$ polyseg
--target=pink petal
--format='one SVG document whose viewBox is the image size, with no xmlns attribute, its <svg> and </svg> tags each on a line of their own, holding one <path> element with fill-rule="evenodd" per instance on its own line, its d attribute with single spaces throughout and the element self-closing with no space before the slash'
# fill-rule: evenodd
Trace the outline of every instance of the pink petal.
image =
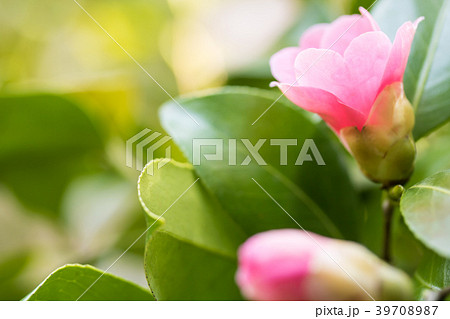
<svg viewBox="0 0 450 319">
<path fill-rule="evenodd" d="M 410 51 L 413 39 L 418 25 L 424 18 L 420 16 L 414 23 L 410 22 L 405 22 L 398 30 L 394 42 L 393 46 L 391 50 L 389 60 L 386 67 L 380 89 L 381 90 L 386 86 L 392 83 L 397 82 L 402 82 Z"/>
<path fill-rule="evenodd" d="M 273 75 L 278 81 L 282 82 L 291 83 L 291 84 L 295 82 L 295 75 L 294 66 L 295 60 L 300 51 L 299 47 L 289 47 L 283 49 L 276 53 L 271 57 L 270 62 L 271 71 Z"/>
<path fill-rule="evenodd" d="M 375 20 L 369 12 L 365 8 L 361 7 L 359 7 L 359 10 L 361 14 L 362 15 L 366 18 L 367 18 L 371 25 L 373 29 L 373 31 L 379 31 L 381 30 L 379 26 Z"/>
<path fill-rule="evenodd" d="M 317 249 L 313 240 L 306 234 L 300 230 L 288 229 L 274 230 L 255 235 L 246 241 L 240 248 L 238 253 L 239 261 L 239 267 L 236 276 L 236 280 L 241 290 L 248 299 L 257 300 L 302 300 L 307 299 L 307 293 L 303 286 L 303 282 L 309 272 L 309 264 Z M 312 233 L 311 235 L 315 240 L 321 242 L 327 239 Z"/>
<path fill-rule="evenodd" d="M 320 47 L 326 49 L 331 49 L 343 55 L 346 49 L 352 40 L 361 34 L 372 31 L 377 31 L 374 27 L 370 18 L 366 15 L 347 15 L 339 18 L 329 25 L 322 38 Z"/>
<path fill-rule="evenodd" d="M 370 126 L 386 127 L 386 130 L 388 130 L 392 127 L 396 110 L 395 106 L 398 102 L 401 97 L 404 96 L 403 83 L 401 82 L 397 82 L 385 87 L 378 95 L 377 99 L 372 110 L 371 111 L 365 125 Z M 401 116 L 398 113 L 397 116 Z"/>
<path fill-rule="evenodd" d="M 299 53 L 295 61 L 295 70 L 297 78 L 296 86 L 315 88 L 330 92 L 338 98 L 345 104 L 353 107 L 355 90 L 351 83 L 351 74 L 346 65 L 343 57 L 339 54 L 331 50 L 319 49 L 308 49 Z"/>
<path fill-rule="evenodd" d="M 385 68 L 388 61 L 392 45 L 390 40 L 387 35 L 380 31 L 370 32 L 360 35 L 351 42 L 344 55 L 345 62 L 351 75 L 351 89 L 355 94 L 352 101 L 347 104 L 359 110 L 364 114 L 368 115 L 379 91 Z"/>
<path fill-rule="evenodd" d="M 360 112 L 340 102 L 338 98 L 329 92 L 317 88 L 292 86 L 288 84 L 277 83 L 277 85 L 290 101 L 306 110 L 320 115 L 329 126 L 337 133 L 344 127 L 353 126 L 362 129 L 367 118 Z"/>
<path fill-rule="evenodd" d="M 321 40 L 323 36 L 323 35 L 328 28 L 330 24 L 322 23 L 324 24 L 318 24 L 314 25 L 306 30 L 301 37 L 299 45 L 300 45 L 300 49 L 303 50 L 310 48 L 320 48 Z"/>
</svg>

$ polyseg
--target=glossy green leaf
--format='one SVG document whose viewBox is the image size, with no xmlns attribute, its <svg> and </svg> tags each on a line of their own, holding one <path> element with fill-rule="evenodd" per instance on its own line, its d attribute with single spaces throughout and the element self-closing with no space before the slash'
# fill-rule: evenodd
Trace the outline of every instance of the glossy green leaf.
<svg viewBox="0 0 450 319">
<path fill-rule="evenodd" d="M 450 119 L 450 57 L 448 53 L 450 49 L 450 4 L 450 0 L 398 0 L 394 1 L 388 0 L 380 0 L 375 6 L 373 12 L 375 18 L 385 32 L 393 39 L 398 28 L 406 21 L 413 21 L 422 15 L 426 18 L 419 26 L 413 44 L 404 79 L 406 94 L 416 110 L 416 124 L 414 130 L 414 135 L 417 140 Z"/>
<path fill-rule="evenodd" d="M 340 149 L 335 142 L 335 138 L 329 129 L 313 120 L 299 108 L 284 100 L 276 103 L 253 125 L 251 124 L 280 96 L 263 90 L 246 88 L 231 88 L 209 91 L 208 94 L 179 100 L 181 105 L 199 124 L 198 126 L 177 104 L 170 102 L 164 105 L 160 114 L 162 124 L 190 161 L 193 162 L 193 139 L 217 139 L 223 142 L 223 160 L 206 160 L 202 156 L 200 165 L 193 166 L 206 187 L 230 215 L 248 234 L 252 234 L 274 228 L 298 228 L 297 222 L 306 229 L 329 236 L 357 239 L 362 215 L 358 212 L 356 195 L 341 159 Z M 311 149 L 305 148 L 312 160 L 295 165 L 306 139 L 313 139 L 326 165 L 319 165 Z M 263 143 L 259 153 L 267 165 L 259 165 L 252 156 L 241 139 L 248 139 L 253 146 L 259 141 Z M 290 139 L 297 143 L 288 147 L 286 165 L 281 163 L 280 146 L 271 145 L 273 139 Z M 229 156 L 234 148 L 233 143 L 236 144 L 236 163 L 230 165 Z M 202 154 L 214 154 L 214 147 L 201 147 Z M 283 208 L 278 207 L 276 200 Z"/>
<path fill-rule="evenodd" d="M 450 260 L 442 257 L 436 254 L 431 251 L 427 251 L 425 255 L 421 264 L 417 270 L 414 276 L 421 290 L 426 289 L 437 291 L 443 288 L 450 286 Z M 423 296 L 423 291 L 418 294 Z M 450 295 L 449 297 L 445 300 L 450 300 Z"/>
<path fill-rule="evenodd" d="M 78 300 L 85 301 L 122 301 L 145 300 L 150 301 L 154 299 L 149 291 L 135 284 L 110 274 L 106 273 L 93 285 L 92 285 L 104 272 L 89 265 L 66 265 L 56 270 L 51 274 L 32 292 L 23 300 L 30 301 L 76 301 L 85 291 L 85 294 Z"/>
<path fill-rule="evenodd" d="M 400 207 L 406 223 L 416 237 L 424 243 L 428 247 L 444 257 L 450 258 L 450 232 L 448 231 L 450 228 L 450 170 L 446 171 L 440 172 L 409 188 L 401 200 Z"/>
<path fill-rule="evenodd" d="M 153 175 L 148 173 L 152 165 L 157 165 L 162 161 L 156 161 L 149 163 L 141 176 L 139 183 L 139 193 L 141 202 L 147 214 L 148 223 L 150 228 L 146 250 L 145 265 L 147 276 L 151 289 L 158 300 L 233 300 L 241 298 L 237 287 L 234 282 L 234 275 L 237 266 L 236 251 L 239 245 L 245 240 L 246 236 L 242 230 L 207 192 L 195 174 L 191 165 L 179 163 L 172 161 L 159 169 L 153 169 Z"/>
<path fill-rule="evenodd" d="M 65 188 L 71 179 L 79 174 L 88 172 L 98 167 L 103 146 L 101 138 L 93 123 L 88 117 L 77 105 L 66 99 L 58 96 L 42 94 L 24 96 L 5 96 L 0 98 L 0 183 L 5 184 L 16 194 L 19 199 L 33 209 L 53 214 L 59 210 L 60 201 Z"/>
</svg>

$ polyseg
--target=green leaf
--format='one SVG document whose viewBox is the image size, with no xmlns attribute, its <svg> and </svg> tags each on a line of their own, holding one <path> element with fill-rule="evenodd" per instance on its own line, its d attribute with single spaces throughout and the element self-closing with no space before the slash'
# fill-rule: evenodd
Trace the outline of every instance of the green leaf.
<svg viewBox="0 0 450 319">
<path fill-rule="evenodd" d="M 23 300 L 30 301 L 76 301 L 86 290 L 86 292 L 79 300 L 86 301 L 122 301 L 145 300 L 150 301 L 154 299 L 149 291 L 135 284 L 110 274 L 106 273 L 93 285 L 92 285 L 104 272 L 91 266 L 74 264 L 75 265 L 66 265 L 56 270 L 51 274 L 32 292 Z M 87 290 L 91 285 L 91 289 Z"/>
<path fill-rule="evenodd" d="M 381 212 L 382 211 L 381 202 L 382 202 L 381 193 L 378 187 L 373 187 L 361 191 L 361 209 L 360 211 L 364 218 L 364 221 L 361 226 L 362 229 L 360 242 L 377 255 L 381 256 L 383 237 L 382 239 L 383 220 Z"/>
<path fill-rule="evenodd" d="M 391 241 L 391 246 L 392 264 L 410 274 L 414 273 L 420 263 L 423 256 L 423 252 L 424 248 L 422 243 L 417 239 L 405 223 L 404 219 L 399 211 L 395 211 L 392 218 Z"/>
<path fill-rule="evenodd" d="M 374 0 L 351 0 L 349 4 L 348 13 L 355 14 L 360 14 L 359 8 L 362 7 L 366 8 L 367 10 L 374 2 Z"/>
<path fill-rule="evenodd" d="M 398 28 L 406 21 L 413 21 L 422 15 L 426 19 L 420 23 L 414 40 L 405 75 L 404 81 L 406 94 L 416 110 L 416 124 L 414 130 L 414 137 L 418 139 L 445 123 L 450 117 L 450 109 L 449 105 L 450 95 L 450 57 L 448 53 L 450 49 L 450 42 L 446 39 L 450 38 L 450 0 L 399 0 L 395 1 L 387 0 L 380 0 L 375 6 L 373 11 L 375 19 L 379 22 L 381 28 L 393 39 Z"/>
<path fill-rule="evenodd" d="M 438 172 L 450 169 L 450 143 L 448 143 L 450 136 L 450 123 L 447 123 L 446 125 L 428 136 L 422 139 L 416 144 L 417 150 L 417 156 L 413 175 L 411 179 L 407 184 L 411 186 Z"/>
<path fill-rule="evenodd" d="M 25 266 L 29 260 L 30 254 L 27 252 L 19 252 L 9 256 L 2 256 L 2 260 L 0 260 L 0 284 L 5 281 L 10 280 L 17 276 L 20 272 Z"/>
<path fill-rule="evenodd" d="M 200 125 L 195 124 L 177 104 L 170 102 L 163 106 L 160 114 L 162 125 L 173 138 L 189 160 L 193 162 L 193 139 L 212 138 L 223 140 L 224 160 L 207 160 L 203 157 L 200 165 L 193 166 L 207 188 L 236 222 L 242 227 L 248 235 L 275 228 L 299 228 L 289 215 L 307 230 L 334 237 L 358 238 L 360 220 L 362 216 L 357 208 L 357 196 L 342 162 L 340 150 L 335 143 L 335 138 L 328 129 L 314 121 L 299 108 L 290 103 L 279 101 L 253 125 L 251 124 L 280 96 L 263 90 L 246 88 L 230 88 L 219 90 L 213 90 L 204 95 L 179 100 L 182 106 Z M 294 165 L 306 139 L 313 139 L 326 165 L 318 165 L 315 160 L 305 162 L 301 165 Z M 241 139 L 248 139 L 254 146 L 260 138 L 266 140 L 259 152 L 267 165 L 258 165 L 245 147 Z M 289 146 L 287 154 L 287 165 L 280 165 L 280 146 L 270 145 L 270 139 L 296 139 L 297 146 Z M 230 139 L 236 140 L 237 155 L 236 165 L 229 165 Z M 202 147 L 202 154 L 215 153 L 214 147 Z M 249 154 L 252 161 L 247 165 L 241 165 Z M 306 149 L 312 160 L 315 158 L 310 149 Z M 274 198 L 286 211 L 286 213 L 273 201 Z"/>
<path fill-rule="evenodd" d="M 99 167 L 100 155 L 103 150 L 103 145 L 100 135 L 89 118 L 78 106 L 66 99 L 58 96 L 43 94 L 24 96 L 4 96 L 0 98 L 0 182 L 8 186 L 29 208 L 48 213 L 54 213 L 58 212 L 62 195 L 70 180 L 79 174 L 88 172 Z"/>
<path fill-rule="evenodd" d="M 11 254 L 6 254 L 0 251 L 0 300 L 17 300 L 23 297 L 23 293 L 21 285 L 16 284 L 21 281 L 20 280 L 19 276 L 24 269 L 28 264 L 30 260 L 31 252 L 27 251 L 17 251 Z"/>
<path fill-rule="evenodd" d="M 446 259 L 436 254 L 431 251 L 427 251 L 423 260 L 421 264 L 417 270 L 414 276 L 418 283 L 421 290 L 426 289 L 430 289 L 434 291 L 438 291 L 443 288 L 450 286 L 450 259 Z M 449 297 L 445 300 L 450 300 L 450 295 Z"/>
<path fill-rule="evenodd" d="M 424 243 L 428 247 L 444 257 L 450 258 L 450 234 L 448 230 L 450 229 L 450 169 L 436 174 L 409 188 L 401 200 L 400 207 L 406 223 L 416 237 Z"/>
<path fill-rule="evenodd" d="M 139 194 L 141 202 L 147 214 L 147 218 L 150 229 L 146 250 L 145 267 L 149 284 L 154 294 L 158 300 L 233 300 L 241 298 L 237 287 L 234 282 L 234 275 L 237 266 L 236 251 L 239 245 L 245 240 L 246 236 L 242 230 L 207 192 L 195 174 L 191 165 L 171 161 L 159 169 L 155 169 L 152 175 L 148 174 L 150 167 L 162 162 L 158 160 L 148 164 L 141 176 L 139 182 Z"/>
</svg>

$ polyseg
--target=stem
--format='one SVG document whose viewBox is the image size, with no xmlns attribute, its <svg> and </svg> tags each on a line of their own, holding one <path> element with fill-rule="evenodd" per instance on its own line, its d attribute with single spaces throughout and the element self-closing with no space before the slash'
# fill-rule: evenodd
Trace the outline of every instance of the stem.
<svg viewBox="0 0 450 319">
<path fill-rule="evenodd" d="M 391 263 L 391 248 L 392 226 L 392 221 L 394 212 L 396 207 L 398 206 L 404 190 L 403 186 L 400 184 L 398 185 L 389 187 L 389 186 L 383 188 L 385 192 L 384 200 L 382 206 L 383 211 L 384 215 L 384 229 L 383 252 L 383 258 L 386 262 Z"/>
<path fill-rule="evenodd" d="M 384 214 L 384 228 L 383 251 L 383 258 L 386 262 L 390 263 L 391 261 L 391 243 L 392 223 L 392 219 L 396 204 L 388 197 L 384 200 L 384 201 L 382 206 Z"/>
</svg>

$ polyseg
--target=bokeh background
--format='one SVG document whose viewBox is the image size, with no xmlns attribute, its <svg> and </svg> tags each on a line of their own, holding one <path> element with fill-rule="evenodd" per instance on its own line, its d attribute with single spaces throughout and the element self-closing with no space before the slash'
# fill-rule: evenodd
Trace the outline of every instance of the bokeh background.
<svg viewBox="0 0 450 319">
<path fill-rule="evenodd" d="M 157 116 L 159 105 L 170 99 L 73 0 L 0 0 L 0 300 L 20 300 L 55 269 L 67 263 L 88 263 L 105 270 L 145 229 L 145 220 L 137 198 L 136 185 L 139 172 L 125 165 L 125 141 L 144 128 L 162 132 Z M 268 65 L 268 58 L 282 47 L 296 44 L 301 33 L 311 24 L 330 21 L 340 15 L 356 12 L 359 5 L 369 7 L 372 1 L 332 0 L 103 0 L 85 1 L 79 3 L 174 97 L 204 89 L 226 85 L 242 85 L 267 88 L 272 79 Z M 143 265 L 144 239 L 141 239 L 110 271 L 146 287 Z M 448 127 L 420 142 L 419 149 L 429 149 L 417 165 L 419 179 L 432 169 L 425 164 L 431 156 L 438 162 L 442 151 L 449 153 L 448 136 L 450 131 Z M 371 192 L 375 187 L 364 180 L 354 168 L 355 182 L 361 184 L 361 196 L 369 203 L 378 201 Z M 376 234 L 368 234 L 368 244 L 379 242 Z M 183 161 L 182 155 L 172 146 L 172 157 Z M 405 254 L 415 255 L 410 248 Z"/>
</svg>

